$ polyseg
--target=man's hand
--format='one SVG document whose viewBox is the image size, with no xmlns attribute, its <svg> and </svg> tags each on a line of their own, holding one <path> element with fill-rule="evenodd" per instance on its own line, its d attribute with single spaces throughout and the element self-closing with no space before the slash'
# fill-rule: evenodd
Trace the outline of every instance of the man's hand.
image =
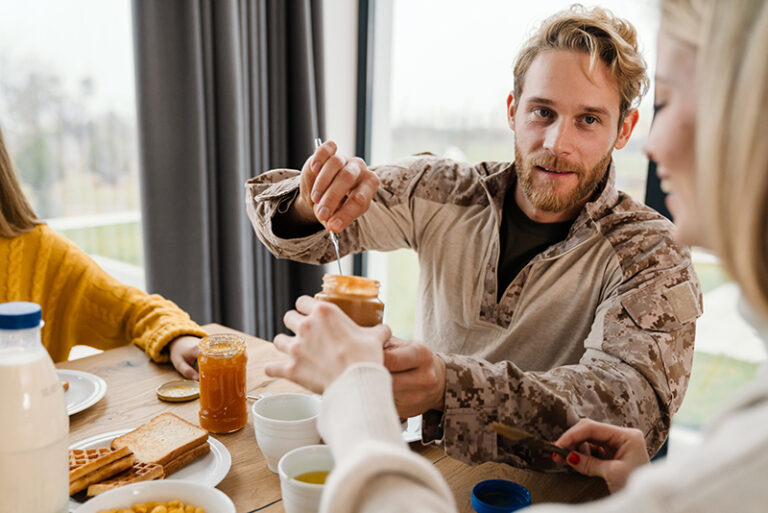
<svg viewBox="0 0 768 513">
<path fill-rule="evenodd" d="M 193 336 L 183 336 L 173 340 L 169 345 L 171 363 L 180 374 L 188 379 L 199 380 L 199 376 L 196 368 L 200 339 Z"/>
<path fill-rule="evenodd" d="M 649 462 L 645 440 L 642 431 L 637 429 L 620 427 L 587 419 L 582 419 L 569 429 L 554 443 L 579 453 L 573 452 L 566 458 L 567 463 L 583 475 L 603 477 L 610 491 L 614 493 L 624 487 L 631 472 L 636 468 Z M 563 458 L 553 453 L 553 460 L 563 463 Z"/>
<path fill-rule="evenodd" d="M 295 334 L 295 336 L 280 334 L 275 337 L 274 346 L 291 357 L 287 361 L 273 362 L 266 365 L 265 371 L 268 376 L 285 378 L 295 382 L 317 393 L 321 393 L 353 363 L 366 362 L 381 364 L 383 359 L 383 346 L 391 338 L 391 330 L 385 325 L 380 325 L 370 328 L 360 327 L 334 304 L 317 300 L 307 296 L 301 296 L 296 303 L 296 309 L 286 313 L 284 317 L 285 326 Z"/>
<path fill-rule="evenodd" d="M 338 153 L 336 144 L 332 141 L 327 141 L 321 145 L 305 163 L 301 172 L 299 195 L 294 202 L 290 212 L 294 220 L 307 224 L 319 221 L 331 231 L 338 233 L 347 227 L 358 217 L 367 211 L 380 183 L 379 178 L 368 168 L 363 160 L 356 157 L 350 158 Z"/>
<path fill-rule="evenodd" d="M 396 407 L 399 415 L 404 418 L 421 414 L 431 409 L 442 410 L 444 405 L 445 379 L 445 362 L 425 345 L 419 342 L 392 338 L 384 353 L 384 364 L 393 376 L 393 389 Z"/>
</svg>

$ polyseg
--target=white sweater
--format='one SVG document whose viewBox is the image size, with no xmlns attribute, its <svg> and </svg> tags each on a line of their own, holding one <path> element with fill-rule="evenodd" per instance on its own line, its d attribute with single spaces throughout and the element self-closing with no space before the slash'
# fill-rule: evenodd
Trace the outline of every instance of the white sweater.
<svg viewBox="0 0 768 513">
<path fill-rule="evenodd" d="M 392 396 L 391 379 L 384 367 L 362 364 L 351 367 L 329 387 L 323 397 L 319 428 L 324 439 L 331 447 L 337 464 L 327 485 L 321 509 L 324 513 L 456 512 L 453 495 L 442 477 L 430 462 L 412 453 L 402 439 Z M 608 512 L 659 512 L 684 513 L 764 512 L 768 511 L 768 369 L 764 368 L 750 388 L 711 425 L 701 446 L 695 451 L 683 457 L 669 458 L 637 470 L 622 491 L 603 500 L 578 506 L 547 504 L 528 509 L 531 513 Z M 744 315 L 757 329 L 764 341 L 768 342 L 768 321 L 758 318 L 747 308 L 742 308 Z"/>
</svg>

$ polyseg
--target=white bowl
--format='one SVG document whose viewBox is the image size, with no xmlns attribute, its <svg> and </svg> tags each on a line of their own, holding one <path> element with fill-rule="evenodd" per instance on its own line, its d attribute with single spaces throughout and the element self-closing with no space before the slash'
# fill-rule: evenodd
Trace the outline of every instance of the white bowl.
<svg viewBox="0 0 768 513">
<path fill-rule="evenodd" d="M 198 507 L 202 507 L 208 513 L 236 513 L 235 506 L 228 496 L 214 487 L 193 482 L 169 479 L 134 483 L 106 492 L 91 499 L 75 511 L 75 513 L 95 513 L 114 508 L 130 508 L 134 504 L 145 503 L 149 501 L 166 502 L 177 499 L 186 504 L 190 503 Z"/>
</svg>

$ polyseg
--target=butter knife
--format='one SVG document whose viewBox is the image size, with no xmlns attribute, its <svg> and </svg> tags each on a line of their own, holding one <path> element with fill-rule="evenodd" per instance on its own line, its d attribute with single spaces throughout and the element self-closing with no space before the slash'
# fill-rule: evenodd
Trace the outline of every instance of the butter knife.
<svg viewBox="0 0 768 513">
<path fill-rule="evenodd" d="M 570 450 L 545 441 L 521 429 L 494 421 L 490 426 L 496 433 L 508 439 L 522 443 L 548 453 L 555 453 L 565 458 L 570 454 Z"/>
</svg>

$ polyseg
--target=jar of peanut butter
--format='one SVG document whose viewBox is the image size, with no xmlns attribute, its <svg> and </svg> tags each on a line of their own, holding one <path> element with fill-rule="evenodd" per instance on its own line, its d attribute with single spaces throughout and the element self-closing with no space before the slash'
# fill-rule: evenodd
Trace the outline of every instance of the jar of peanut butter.
<svg viewBox="0 0 768 513">
<path fill-rule="evenodd" d="M 378 281 L 356 276 L 326 274 L 323 278 L 322 291 L 314 296 L 318 300 L 331 302 L 335 304 L 360 326 L 370 327 L 381 323 L 383 319 L 384 304 L 378 297 L 380 285 Z"/>
</svg>

